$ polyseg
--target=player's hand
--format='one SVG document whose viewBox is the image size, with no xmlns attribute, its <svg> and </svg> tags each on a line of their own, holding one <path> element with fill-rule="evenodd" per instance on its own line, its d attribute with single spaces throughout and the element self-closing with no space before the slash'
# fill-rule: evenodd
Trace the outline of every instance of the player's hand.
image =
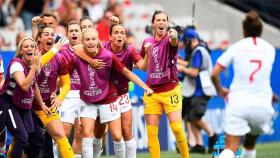
<svg viewBox="0 0 280 158">
<path fill-rule="evenodd" d="M 111 16 L 113 17 L 110 17 L 110 21 L 112 22 L 112 25 L 116 25 L 119 24 L 119 18 L 115 16 Z"/>
<path fill-rule="evenodd" d="M 176 65 L 178 72 L 183 72 L 184 66 L 180 64 L 176 64 Z"/>
<path fill-rule="evenodd" d="M 106 66 L 105 62 L 102 61 L 104 60 L 96 59 L 91 59 L 89 63 L 93 68 L 97 69 L 101 69 L 105 67 Z"/>
<path fill-rule="evenodd" d="M 57 97 L 51 101 L 51 105 L 54 110 L 57 111 L 60 106 L 61 106 L 62 102 L 62 100 L 61 100 Z"/>
<path fill-rule="evenodd" d="M 148 87 L 145 91 L 147 95 L 147 96 L 151 96 L 154 92 L 153 90 Z"/>
<path fill-rule="evenodd" d="M 55 99 L 57 97 L 56 92 L 52 92 L 50 97 L 51 101 Z"/>
<path fill-rule="evenodd" d="M 223 87 L 218 91 L 218 92 L 221 97 L 227 100 L 229 98 L 227 98 L 229 91 L 227 88 Z"/>
<path fill-rule="evenodd" d="M 36 48 L 33 54 L 33 56 L 32 65 L 35 66 L 36 70 L 39 70 L 40 66 L 40 54 L 38 49 Z"/>
<path fill-rule="evenodd" d="M 172 28 L 168 31 L 168 35 L 173 39 L 178 38 L 178 34 L 176 30 Z"/>
<path fill-rule="evenodd" d="M 50 109 L 44 104 L 46 103 L 43 103 L 42 107 L 41 105 L 42 109 L 48 117 L 52 115 L 52 113 Z"/>
<path fill-rule="evenodd" d="M 150 42 L 146 42 L 148 43 L 145 43 L 144 47 L 145 49 L 145 53 L 149 55 L 149 53 L 151 49 L 152 44 Z"/>
<path fill-rule="evenodd" d="M 38 26 L 39 22 L 40 24 L 42 20 L 40 16 L 36 16 L 32 18 L 32 26 Z"/>
<path fill-rule="evenodd" d="M 61 38 L 58 42 L 53 45 L 53 47 L 57 49 L 58 51 L 65 45 L 69 44 L 69 40 L 67 38 L 63 37 L 64 38 Z"/>
</svg>

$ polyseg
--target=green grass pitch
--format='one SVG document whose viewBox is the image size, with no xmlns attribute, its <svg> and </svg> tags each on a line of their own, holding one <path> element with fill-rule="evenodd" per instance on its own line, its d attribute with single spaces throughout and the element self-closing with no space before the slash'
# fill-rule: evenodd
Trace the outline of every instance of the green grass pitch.
<svg viewBox="0 0 280 158">
<path fill-rule="evenodd" d="M 280 142 L 272 142 L 274 143 L 270 143 L 258 144 L 257 147 L 257 158 L 280 158 Z M 161 154 L 161 158 L 180 158 L 180 156 L 178 153 L 174 152 L 162 152 Z M 190 154 L 190 158 L 211 158 L 213 157 L 209 154 Z M 137 156 L 137 158 L 149 158 L 149 154 L 147 153 L 138 153 Z M 102 156 L 102 158 L 113 158 L 116 156 Z"/>
</svg>

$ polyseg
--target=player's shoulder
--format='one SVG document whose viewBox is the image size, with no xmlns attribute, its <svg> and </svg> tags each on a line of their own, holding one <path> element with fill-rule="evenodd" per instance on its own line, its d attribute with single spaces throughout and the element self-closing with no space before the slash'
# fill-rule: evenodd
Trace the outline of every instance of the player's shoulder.
<svg viewBox="0 0 280 158">
<path fill-rule="evenodd" d="M 260 45 L 261 43 L 261 46 L 269 50 L 271 50 L 275 51 L 275 50 L 274 46 L 270 44 L 270 43 L 265 40 L 261 38 L 257 38 L 259 42 Z"/>
</svg>

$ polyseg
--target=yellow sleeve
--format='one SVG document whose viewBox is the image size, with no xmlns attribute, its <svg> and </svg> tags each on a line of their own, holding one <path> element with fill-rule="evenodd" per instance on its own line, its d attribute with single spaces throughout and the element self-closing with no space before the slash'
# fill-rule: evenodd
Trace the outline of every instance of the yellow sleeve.
<svg viewBox="0 0 280 158">
<path fill-rule="evenodd" d="M 58 94 L 58 98 L 62 101 L 69 91 L 70 90 L 70 86 L 71 82 L 70 79 L 69 74 L 65 74 L 67 75 L 60 76 L 60 81 L 62 86 L 59 96 Z"/>
<path fill-rule="evenodd" d="M 46 65 L 55 55 L 58 51 L 58 49 L 54 47 L 53 48 L 48 51 L 48 52 L 41 56 L 40 61 L 40 66 L 42 67 Z"/>
</svg>

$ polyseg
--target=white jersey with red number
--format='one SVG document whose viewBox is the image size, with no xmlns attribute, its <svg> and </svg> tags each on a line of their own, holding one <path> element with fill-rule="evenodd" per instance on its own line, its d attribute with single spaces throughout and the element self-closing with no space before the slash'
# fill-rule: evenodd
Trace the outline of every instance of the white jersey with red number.
<svg viewBox="0 0 280 158">
<path fill-rule="evenodd" d="M 239 106 L 266 106 L 272 102 L 272 90 L 270 84 L 270 77 L 276 53 L 275 48 L 267 42 L 260 38 L 253 38 L 249 37 L 241 40 L 235 44 L 228 48 L 228 50 L 219 58 L 217 62 L 223 67 L 227 67 L 231 64 L 233 64 L 234 74 L 233 80 L 230 87 L 230 92 L 228 98 L 228 105 Z"/>
</svg>

